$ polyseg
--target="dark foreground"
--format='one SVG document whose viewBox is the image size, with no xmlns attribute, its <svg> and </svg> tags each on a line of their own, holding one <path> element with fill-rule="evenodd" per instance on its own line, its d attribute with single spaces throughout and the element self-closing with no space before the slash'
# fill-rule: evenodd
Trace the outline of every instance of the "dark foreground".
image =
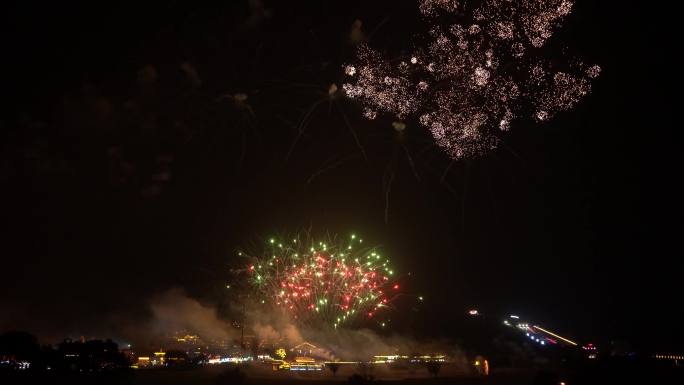
<svg viewBox="0 0 684 385">
<path fill-rule="evenodd" d="M 450 372 L 441 373 L 436 377 L 431 377 L 428 372 L 400 373 L 377 371 L 365 377 L 357 375 L 352 368 L 333 374 L 328 371 L 311 373 L 273 372 L 261 368 L 249 367 L 239 369 L 227 366 L 186 369 L 129 370 L 106 373 L 82 374 L 26 373 L 0 373 L 0 384 L 6 385 L 17 384 L 61 384 L 162 385 L 203 385 L 300 384 L 315 385 L 338 384 L 397 384 L 416 385 L 420 384 L 435 385 L 447 384 L 470 385 L 534 385 L 624 384 L 684 384 L 684 368 L 675 366 L 663 367 L 630 363 L 596 365 L 570 371 L 534 369 L 503 369 L 493 370 L 490 376 L 485 377 L 469 374 L 461 374 Z"/>
</svg>

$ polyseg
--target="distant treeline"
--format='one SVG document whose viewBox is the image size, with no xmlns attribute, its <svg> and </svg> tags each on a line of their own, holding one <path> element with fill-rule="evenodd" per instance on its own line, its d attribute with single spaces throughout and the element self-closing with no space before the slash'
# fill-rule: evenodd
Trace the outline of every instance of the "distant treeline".
<svg viewBox="0 0 684 385">
<path fill-rule="evenodd" d="M 35 337 L 29 333 L 18 331 L 11 331 L 0 334 L 0 370 L 5 371 L 23 370 L 30 371 L 83 372 L 96 372 L 126 368 L 131 365 L 130 358 L 120 350 L 117 344 L 111 340 L 79 340 L 75 341 L 67 339 L 55 346 L 51 345 L 40 345 Z"/>
</svg>

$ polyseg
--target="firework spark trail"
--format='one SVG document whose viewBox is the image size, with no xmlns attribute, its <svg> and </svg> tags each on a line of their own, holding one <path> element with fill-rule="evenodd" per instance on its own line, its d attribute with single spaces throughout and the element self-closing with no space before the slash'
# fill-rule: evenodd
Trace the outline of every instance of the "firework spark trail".
<svg viewBox="0 0 684 385">
<path fill-rule="evenodd" d="M 321 105 L 328 103 L 328 116 L 332 114 L 333 105 L 337 109 L 345 125 L 349 131 L 355 142 L 357 147 L 363 158 L 367 161 L 368 157 L 359 137 L 349 119 L 340 101 L 339 97 L 342 93 L 336 84 L 332 82 L 327 88 L 326 93 L 319 90 L 315 93 L 321 97 L 315 101 L 308 107 L 296 126 L 297 133 L 287 152 L 285 159 L 289 159 L 308 128 L 317 111 Z M 311 85 L 303 85 L 308 87 Z M 316 87 L 314 84 L 312 87 Z"/>
<path fill-rule="evenodd" d="M 329 325 L 335 328 L 352 325 L 362 319 L 372 319 L 385 309 L 390 307 L 393 299 L 399 294 L 399 285 L 391 278 L 394 274 L 387 258 L 379 254 L 375 248 L 363 248 L 363 240 L 354 235 L 344 240 L 328 237 L 325 242 L 315 242 L 307 233 L 296 237 L 287 242 L 272 239 L 267 242 L 267 246 L 257 254 L 241 252 L 240 255 L 246 256 L 251 262 L 245 269 L 250 285 L 264 304 L 269 304 L 284 309 L 299 323 L 311 326 Z"/>
<path fill-rule="evenodd" d="M 573 0 L 485 0 L 474 9 L 468 9 L 463 0 L 419 0 L 419 9 L 431 25 L 427 44 L 397 64 L 391 62 L 368 46 L 363 45 L 359 48 L 356 63 L 346 65 L 343 69 L 349 81 L 342 86 L 348 97 L 359 100 L 364 106 L 364 117 L 374 120 L 379 112 L 389 113 L 401 119 L 416 115 L 421 125 L 429 129 L 436 143 L 455 159 L 481 154 L 499 146 L 498 133 L 509 130 L 513 121 L 529 115 L 537 121 L 546 121 L 559 112 L 569 110 L 592 89 L 590 80 L 599 76 L 601 69 L 598 65 L 586 66 L 579 60 L 569 60 L 564 71 L 554 70 L 549 62 L 540 57 L 540 51 L 573 8 Z M 445 23 L 443 16 L 465 21 L 454 23 Z"/>
</svg>

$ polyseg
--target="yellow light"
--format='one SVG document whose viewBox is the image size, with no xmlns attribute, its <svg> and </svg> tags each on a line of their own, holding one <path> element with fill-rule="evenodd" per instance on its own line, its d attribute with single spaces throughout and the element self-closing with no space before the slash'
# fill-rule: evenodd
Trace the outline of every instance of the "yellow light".
<svg viewBox="0 0 684 385">
<path fill-rule="evenodd" d="M 533 326 L 533 328 L 535 328 L 541 331 L 560 339 L 572 345 L 577 346 L 577 343 L 551 332 L 542 328 L 537 326 Z"/>
<path fill-rule="evenodd" d="M 480 362 L 479 361 L 475 361 L 474 364 L 475 366 L 479 366 L 480 364 Z"/>
</svg>

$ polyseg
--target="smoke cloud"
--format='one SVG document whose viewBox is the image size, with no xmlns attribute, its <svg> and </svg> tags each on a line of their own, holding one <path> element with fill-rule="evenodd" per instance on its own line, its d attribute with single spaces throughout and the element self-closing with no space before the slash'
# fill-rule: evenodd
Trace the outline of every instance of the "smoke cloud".
<svg viewBox="0 0 684 385">
<path fill-rule="evenodd" d="M 255 303 L 250 303 L 245 306 L 245 337 L 251 339 L 251 343 L 264 347 L 270 345 L 287 348 L 290 358 L 298 353 L 289 350 L 303 342 L 308 342 L 320 348 L 313 352 L 320 358 L 331 361 L 367 361 L 378 355 L 446 354 L 460 368 L 466 368 L 468 364 L 464 354 L 458 347 L 444 340 L 428 341 L 419 341 L 406 335 L 384 335 L 369 329 L 347 329 L 305 325 L 300 325 L 281 309 L 268 307 Z M 214 307 L 190 297 L 181 289 L 171 289 L 155 297 L 149 302 L 151 317 L 146 325 L 148 338 L 146 342 L 150 347 L 164 338 L 183 330 L 198 334 L 203 340 L 225 340 L 240 341 L 240 331 L 232 326 L 229 321 L 221 318 Z M 232 305 L 234 315 L 238 315 L 242 319 L 243 303 Z"/>
<path fill-rule="evenodd" d="M 224 340 L 234 338 L 236 334 L 235 329 L 227 322 L 218 318 L 216 310 L 212 307 L 203 305 L 195 299 L 191 298 L 181 289 L 171 289 L 151 301 L 150 307 L 153 317 L 151 323 L 152 328 L 160 335 L 172 335 L 176 332 L 183 330 L 191 331 L 208 340 Z"/>
<path fill-rule="evenodd" d="M 418 354 L 432 354 L 439 353 L 448 355 L 453 360 L 466 367 L 467 361 L 462 351 L 456 346 L 445 341 L 419 341 L 408 336 L 392 335 L 386 336 L 369 329 L 357 329 L 331 328 L 299 325 L 280 309 L 272 309 L 256 307 L 260 310 L 249 311 L 246 318 L 253 320 L 251 324 L 246 325 L 254 332 L 255 338 L 261 341 L 269 341 L 291 347 L 303 342 L 308 342 L 318 347 L 316 354 L 330 361 L 340 360 L 345 361 L 366 361 L 377 355 L 386 355 L 399 354 L 403 355 Z"/>
</svg>

